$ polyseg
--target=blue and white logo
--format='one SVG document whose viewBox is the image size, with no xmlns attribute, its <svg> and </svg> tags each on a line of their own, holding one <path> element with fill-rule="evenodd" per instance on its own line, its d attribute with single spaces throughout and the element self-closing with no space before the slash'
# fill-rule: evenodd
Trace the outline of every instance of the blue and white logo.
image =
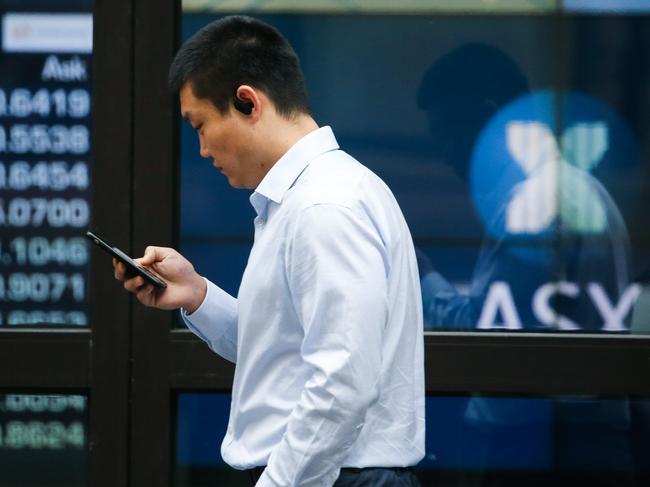
<svg viewBox="0 0 650 487">
<path fill-rule="evenodd" d="M 625 175 L 627 168 L 643 167 L 643 161 L 631 131 L 617 115 L 602 103 L 583 94 L 540 92 L 527 95 L 508 104 L 493 117 L 481 132 L 473 151 L 470 172 L 472 197 L 479 215 L 492 241 L 481 255 L 474 283 L 480 294 L 485 296 L 477 327 L 481 329 L 522 329 L 521 311 L 526 317 L 526 325 L 567 331 L 585 329 L 621 332 L 627 330 L 627 319 L 641 291 L 639 284 L 630 281 L 627 231 L 624 221 L 615 201 L 595 174 Z M 565 262 L 554 244 L 561 240 L 562 251 L 580 259 Z M 564 302 L 566 316 L 554 307 L 560 297 Z M 558 271 L 558 263 L 564 263 L 569 270 Z M 555 239 L 567 236 L 577 238 Z"/>
<path fill-rule="evenodd" d="M 608 224 L 608 213 L 613 202 L 602 185 L 592 174 L 607 157 L 614 159 L 625 158 L 624 163 L 640 164 L 639 154 L 630 131 L 622 120 L 605 105 L 591 97 L 573 92 L 561 94 L 546 91 L 529 94 L 507 105 L 493 117 L 480 134 L 474 149 L 471 164 L 471 190 L 476 209 L 489 234 L 498 239 L 535 239 L 551 237 L 561 232 L 595 235 L 606 231 Z"/>
</svg>

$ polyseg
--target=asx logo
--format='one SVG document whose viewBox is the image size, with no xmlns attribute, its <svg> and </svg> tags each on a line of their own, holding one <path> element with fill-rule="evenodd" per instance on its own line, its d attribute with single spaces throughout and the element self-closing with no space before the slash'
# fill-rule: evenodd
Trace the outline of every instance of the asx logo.
<svg viewBox="0 0 650 487">
<path fill-rule="evenodd" d="M 619 116 L 596 99 L 577 93 L 559 93 L 546 91 L 528 94 L 503 107 L 484 127 L 474 147 L 470 169 L 470 189 L 475 208 L 485 228 L 488 237 L 475 271 L 475 286 L 480 285 L 480 294 L 485 297 L 478 322 L 479 329 L 518 329 L 526 327 L 520 316 L 532 317 L 542 328 L 562 330 L 583 330 L 582 316 L 564 317 L 552 307 L 558 301 L 575 303 L 575 309 L 588 309 L 598 320 L 588 326 L 606 331 L 625 331 L 628 317 L 641 291 L 640 286 L 630 280 L 628 234 L 621 212 L 605 187 L 592 173 L 600 167 L 642 167 L 643 162 L 631 131 Z"/>
<path fill-rule="evenodd" d="M 581 233 L 601 233 L 607 224 L 605 205 L 586 172 L 590 171 L 598 165 L 608 147 L 608 130 L 604 122 L 584 122 L 571 126 L 564 131 L 559 144 L 548 126 L 539 122 L 513 121 L 506 125 L 506 137 L 508 150 L 527 178 L 514 187 L 512 198 L 506 208 L 506 230 L 511 234 L 538 233 L 547 228 L 557 219 L 569 230 Z"/>
<path fill-rule="evenodd" d="M 562 296 L 569 299 L 581 299 L 581 289 L 576 283 L 560 281 L 546 283 L 540 286 L 531 297 L 531 304 L 533 315 L 545 328 L 561 331 L 574 331 L 583 329 L 582 325 L 561 314 L 554 310 L 551 304 L 555 296 Z M 611 302 L 601 284 L 597 282 L 589 282 L 584 291 L 602 320 L 601 331 L 620 332 L 627 330 L 626 320 L 641 292 L 641 286 L 635 283 L 628 285 L 617 302 Z M 495 280 L 490 286 L 477 325 L 478 329 L 496 329 L 519 330 L 524 328 L 515 304 L 509 283 Z"/>
<path fill-rule="evenodd" d="M 613 230 L 607 228 L 610 210 L 617 212 L 616 206 L 603 185 L 592 173 L 606 161 L 610 168 L 619 165 L 643 164 L 631 131 L 620 117 L 602 103 L 588 96 L 572 92 L 561 94 L 545 91 L 529 94 L 514 101 L 502 108 L 485 126 L 476 142 L 470 164 L 470 191 L 475 208 L 489 235 L 498 239 L 511 237 L 536 240 L 554 237 L 562 233 L 595 234 Z"/>
</svg>

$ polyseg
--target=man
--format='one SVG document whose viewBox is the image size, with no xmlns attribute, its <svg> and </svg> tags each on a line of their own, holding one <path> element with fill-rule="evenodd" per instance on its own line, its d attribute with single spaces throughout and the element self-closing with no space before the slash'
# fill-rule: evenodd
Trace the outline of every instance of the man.
<svg viewBox="0 0 650 487">
<path fill-rule="evenodd" d="M 340 149 L 330 127 L 319 128 L 311 116 L 299 62 L 288 42 L 272 27 L 248 17 L 228 17 L 205 26 L 181 47 L 170 69 L 170 88 L 180 91 L 181 113 L 198 132 L 202 156 L 209 158 L 235 188 L 255 189 L 249 200 L 256 211 L 254 244 L 236 299 L 197 274 L 190 263 L 173 249 L 148 247 L 139 262 L 160 274 L 169 283 L 164 292 L 145 284 L 141 277 L 127 278 L 124 286 L 146 305 L 164 309 L 180 309 L 188 327 L 220 355 L 236 363 L 229 425 L 221 448 L 224 460 L 237 469 L 248 469 L 257 486 L 418 485 L 411 469 L 424 455 L 424 401 L 422 311 L 417 266 L 410 233 L 392 193 L 379 178 Z M 116 279 L 125 280 L 124 266 L 116 262 Z"/>
</svg>

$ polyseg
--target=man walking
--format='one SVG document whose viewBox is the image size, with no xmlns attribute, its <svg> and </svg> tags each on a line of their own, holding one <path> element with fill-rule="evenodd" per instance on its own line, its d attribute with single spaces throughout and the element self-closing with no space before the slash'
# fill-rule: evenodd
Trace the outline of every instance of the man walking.
<svg viewBox="0 0 650 487">
<path fill-rule="evenodd" d="M 170 87 L 180 93 L 181 114 L 198 132 L 202 156 L 211 159 L 233 187 L 254 190 L 249 200 L 256 211 L 254 243 L 236 299 L 197 274 L 191 264 L 172 248 L 148 247 L 139 262 L 160 274 L 169 284 L 164 291 L 145 284 L 141 277 L 126 278 L 124 265 L 115 262 L 115 275 L 143 304 L 163 309 L 180 309 L 187 326 L 216 352 L 236 364 L 229 424 L 221 449 L 224 460 L 235 468 L 249 470 L 256 486 L 409 486 L 418 484 L 411 467 L 424 456 L 424 399 L 422 309 L 417 266 L 411 236 L 402 214 L 390 190 L 377 176 L 340 149 L 330 127 L 319 127 L 311 116 L 299 60 L 290 45 L 274 28 L 255 19 L 233 15 L 207 25 L 186 42 L 178 52 L 170 70 Z"/>
</svg>

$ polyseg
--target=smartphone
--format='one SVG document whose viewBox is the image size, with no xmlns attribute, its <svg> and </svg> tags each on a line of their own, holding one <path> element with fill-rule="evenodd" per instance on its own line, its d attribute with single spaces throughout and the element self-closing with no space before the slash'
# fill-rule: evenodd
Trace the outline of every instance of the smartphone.
<svg viewBox="0 0 650 487">
<path fill-rule="evenodd" d="M 127 275 L 139 275 L 144 278 L 146 282 L 151 284 L 159 288 L 163 289 L 167 287 L 166 282 L 149 270 L 135 262 L 134 260 L 118 248 L 109 243 L 100 237 L 89 231 L 87 231 L 85 235 L 90 240 L 112 256 L 127 266 Z"/>
</svg>

